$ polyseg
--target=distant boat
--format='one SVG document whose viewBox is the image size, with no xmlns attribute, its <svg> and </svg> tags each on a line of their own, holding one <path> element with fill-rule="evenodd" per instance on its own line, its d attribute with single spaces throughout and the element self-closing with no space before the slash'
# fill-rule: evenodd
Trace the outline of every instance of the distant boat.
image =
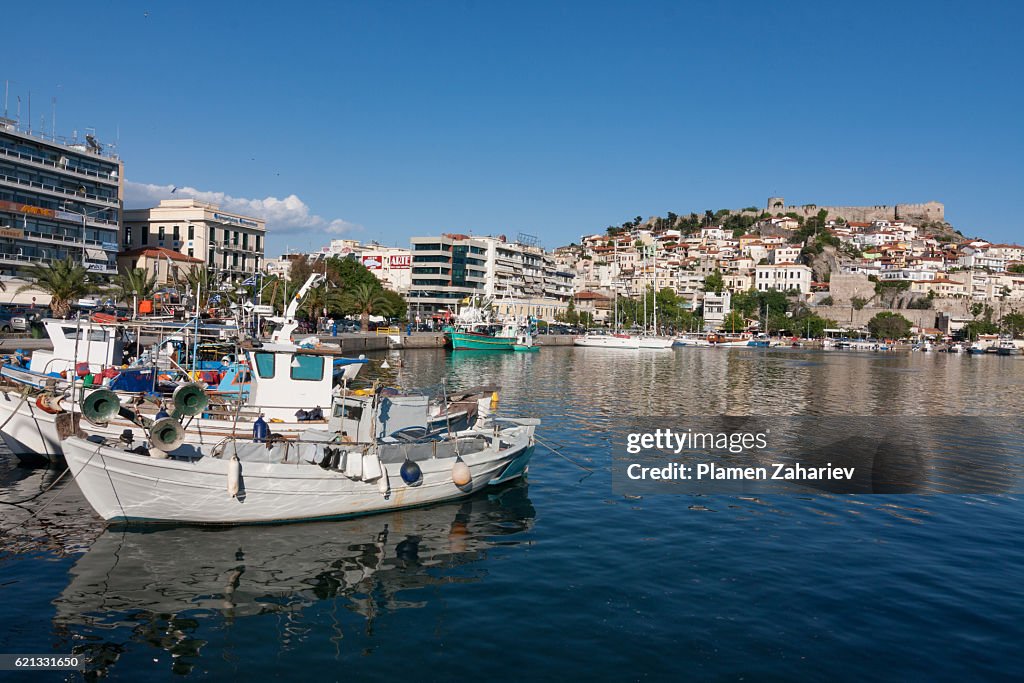
<svg viewBox="0 0 1024 683">
<path fill-rule="evenodd" d="M 1004 356 L 1017 355 L 1019 351 L 1012 339 L 1001 339 L 996 346 L 996 354 Z"/>
<path fill-rule="evenodd" d="M 584 347 L 610 348 L 627 349 L 640 349 L 639 339 L 627 334 L 609 334 L 588 332 L 586 335 L 580 336 L 574 338 L 574 345 Z"/>
<path fill-rule="evenodd" d="M 665 337 L 643 335 L 636 338 L 640 349 L 670 349 L 673 345 L 673 339 Z"/>
</svg>

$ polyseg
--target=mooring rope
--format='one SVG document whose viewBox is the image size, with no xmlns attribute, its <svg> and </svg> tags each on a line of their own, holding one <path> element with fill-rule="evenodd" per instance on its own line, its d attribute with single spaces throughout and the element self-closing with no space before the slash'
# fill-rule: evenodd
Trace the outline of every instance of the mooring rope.
<svg viewBox="0 0 1024 683">
<path fill-rule="evenodd" d="M 559 450 L 549 445 L 535 435 L 533 437 L 536 442 L 543 446 L 556 455 L 564 459 L 575 466 L 588 472 L 593 473 L 595 470 L 579 463 L 580 462 L 575 461 L 559 451 Z"/>
</svg>

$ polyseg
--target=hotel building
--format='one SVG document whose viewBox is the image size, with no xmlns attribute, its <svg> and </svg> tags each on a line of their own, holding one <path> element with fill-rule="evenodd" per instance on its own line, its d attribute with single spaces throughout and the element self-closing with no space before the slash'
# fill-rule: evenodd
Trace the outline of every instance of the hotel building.
<svg viewBox="0 0 1024 683">
<path fill-rule="evenodd" d="M 221 210 L 218 206 L 191 199 L 163 200 L 154 208 L 125 210 L 123 244 L 126 250 L 153 247 L 169 249 L 200 260 L 219 278 L 229 280 L 243 279 L 259 271 L 264 260 L 266 227 L 264 220 Z"/>
<path fill-rule="evenodd" d="M 20 129 L 16 121 L 0 117 L 0 270 L 6 275 L 17 275 L 30 266 L 70 258 L 84 265 L 92 273 L 115 274 L 123 195 L 123 166 L 121 161 L 107 150 L 91 135 L 86 135 L 84 142 L 28 133 Z"/>
</svg>

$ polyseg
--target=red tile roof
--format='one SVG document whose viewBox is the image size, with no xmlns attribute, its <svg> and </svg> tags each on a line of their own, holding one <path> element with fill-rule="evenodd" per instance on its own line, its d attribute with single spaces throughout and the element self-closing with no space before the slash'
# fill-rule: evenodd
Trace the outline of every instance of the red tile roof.
<svg viewBox="0 0 1024 683">
<path fill-rule="evenodd" d="M 202 259 L 194 258 L 173 250 L 162 247 L 141 247 L 136 249 L 120 253 L 119 256 L 124 257 L 141 257 L 158 258 L 165 257 L 173 261 L 187 262 L 192 263 L 203 263 Z"/>
</svg>

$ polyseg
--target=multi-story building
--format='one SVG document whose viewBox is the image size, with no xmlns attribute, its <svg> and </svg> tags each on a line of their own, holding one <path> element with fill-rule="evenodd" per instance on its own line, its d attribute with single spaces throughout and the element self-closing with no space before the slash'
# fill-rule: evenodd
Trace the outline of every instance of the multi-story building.
<svg viewBox="0 0 1024 683">
<path fill-rule="evenodd" d="M 193 199 L 161 200 L 156 208 L 125 210 L 123 244 L 126 250 L 147 247 L 163 247 L 199 259 L 219 278 L 230 280 L 243 279 L 261 270 L 264 258 L 266 229 L 264 220 L 221 210 L 218 206 Z"/>
<path fill-rule="evenodd" d="M 755 270 L 755 284 L 758 291 L 776 290 L 784 292 L 795 290 L 803 294 L 807 294 L 811 292 L 812 269 L 806 265 L 793 263 L 782 263 L 773 265 L 756 265 Z"/>
<path fill-rule="evenodd" d="M 117 157 L 105 151 L 92 135 L 87 135 L 85 143 L 31 134 L 19 129 L 17 122 L 0 117 L 0 268 L 5 274 L 14 275 L 32 265 L 70 258 L 84 265 L 90 272 L 115 274 L 123 197 L 123 164 Z"/>
<path fill-rule="evenodd" d="M 411 314 L 424 317 L 455 310 L 465 298 L 477 296 L 484 296 L 489 246 L 487 242 L 461 234 L 444 234 L 436 237 L 415 237 L 411 239 L 412 251 L 411 283 L 407 298 Z"/>
<path fill-rule="evenodd" d="M 402 294 L 408 293 L 411 283 L 412 253 L 408 248 L 390 247 L 374 242 L 362 244 L 356 240 L 342 239 L 334 239 L 328 245 L 310 255 L 312 259 L 337 258 L 348 258 L 355 259 L 367 268 L 381 283 L 386 288 Z"/>
</svg>

